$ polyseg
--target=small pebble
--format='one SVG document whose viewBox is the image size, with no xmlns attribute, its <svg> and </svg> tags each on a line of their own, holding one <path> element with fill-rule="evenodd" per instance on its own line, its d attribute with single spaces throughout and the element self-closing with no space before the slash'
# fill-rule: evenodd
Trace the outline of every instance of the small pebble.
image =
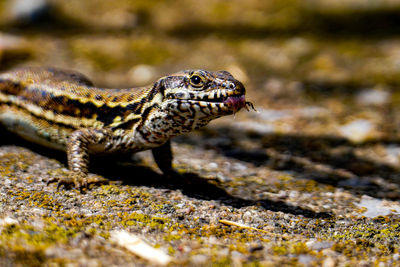
<svg viewBox="0 0 400 267">
<path fill-rule="evenodd" d="M 382 105 L 387 104 L 390 99 L 390 94 L 388 91 L 373 89 L 365 89 L 356 95 L 356 100 L 359 104 L 366 105 Z"/>
<path fill-rule="evenodd" d="M 371 134 L 374 129 L 374 128 L 373 124 L 369 121 L 364 119 L 358 119 L 360 120 L 355 120 L 349 123 L 342 126 L 338 129 L 340 134 L 345 137 L 352 141 L 357 143 L 365 141 Z"/>
<path fill-rule="evenodd" d="M 194 266 L 199 265 L 203 265 L 209 261 L 209 257 L 205 255 L 197 254 L 199 255 L 195 255 L 191 256 L 191 261 Z"/>
<path fill-rule="evenodd" d="M 230 182 L 233 180 L 227 176 L 226 176 L 222 173 L 221 172 L 217 173 L 217 176 L 216 176 L 219 181 L 224 182 Z"/>
<path fill-rule="evenodd" d="M 176 208 L 180 209 L 184 207 L 186 205 L 184 203 L 180 203 L 176 205 Z"/>
<path fill-rule="evenodd" d="M 231 171 L 235 172 L 238 171 L 243 171 L 247 169 L 247 166 L 241 163 L 234 163 L 231 168 Z"/>
<path fill-rule="evenodd" d="M 229 254 L 229 248 L 222 248 L 224 249 L 220 249 L 218 252 L 218 255 L 222 257 L 227 257 Z"/>
<path fill-rule="evenodd" d="M 308 266 L 312 264 L 312 262 L 316 259 L 313 256 L 305 254 L 302 254 L 298 256 L 298 262 L 306 266 Z"/>
<path fill-rule="evenodd" d="M 295 198 L 299 197 L 299 192 L 297 191 L 290 191 L 289 196 L 289 198 Z"/>
<path fill-rule="evenodd" d="M 314 250 L 321 250 L 325 249 L 330 248 L 332 247 L 334 243 L 330 241 L 319 241 L 314 239 L 307 242 L 306 241 L 306 245 L 309 249 Z"/>
<path fill-rule="evenodd" d="M 218 164 L 214 162 L 212 162 L 208 164 L 207 167 L 209 170 L 214 170 L 218 168 Z"/>
<path fill-rule="evenodd" d="M 15 219 L 11 217 L 6 217 L 2 219 L 0 219 L 0 226 L 13 225 L 18 224 L 18 221 Z"/>
<path fill-rule="evenodd" d="M 389 145 L 386 147 L 386 151 L 387 155 L 386 156 L 386 160 L 390 163 L 396 165 L 398 165 L 400 160 L 400 147 L 397 145 Z"/>
<path fill-rule="evenodd" d="M 373 198 L 369 196 L 363 195 L 361 199 L 360 203 L 355 203 L 356 206 L 360 208 L 365 208 L 367 209 L 362 215 L 369 218 L 373 218 L 379 216 L 385 216 L 391 214 L 400 214 L 400 205 L 395 202 L 384 201 L 384 200 Z"/>
<path fill-rule="evenodd" d="M 11 1 L 10 12 L 13 20 L 19 23 L 25 23 L 30 24 L 42 21 L 47 18 L 51 11 L 51 7 L 50 3 L 46 0 L 15 0 Z"/>
<path fill-rule="evenodd" d="M 252 212 L 246 211 L 243 215 L 242 217 L 247 221 L 248 221 L 253 217 L 251 213 Z"/>
<path fill-rule="evenodd" d="M 328 257 L 323 261 L 322 266 L 323 267 L 334 267 L 336 265 L 335 261 L 332 257 Z"/>
<path fill-rule="evenodd" d="M 233 261 L 237 262 L 237 261 L 241 262 L 240 261 L 244 260 L 244 255 L 241 253 L 237 251 L 232 251 L 231 253 L 231 257 Z"/>
</svg>

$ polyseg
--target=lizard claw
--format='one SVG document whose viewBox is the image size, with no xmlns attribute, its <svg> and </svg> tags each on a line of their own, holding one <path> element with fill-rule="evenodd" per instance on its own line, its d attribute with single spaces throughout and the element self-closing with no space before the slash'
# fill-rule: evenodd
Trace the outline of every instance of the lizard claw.
<svg viewBox="0 0 400 267">
<path fill-rule="evenodd" d="M 82 179 L 79 183 L 76 179 L 76 178 L 69 176 L 65 177 L 59 178 L 53 178 L 47 181 L 47 185 L 51 184 L 52 183 L 56 183 L 57 185 L 57 190 L 59 190 L 63 187 L 68 188 L 73 188 L 73 187 L 81 189 L 83 188 L 87 188 L 87 183 L 83 180 Z"/>
<path fill-rule="evenodd" d="M 73 188 L 80 189 L 81 192 L 88 188 L 90 184 L 109 184 L 110 182 L 106 179 L 98 176 L 90 177 L 84 176 L 77 174 L 70 174 L 69 176 L 60 178 L 53 178 L 47 181 L 47 186 L 51 183 L 57 183 L 57 190 L 58 190 L 63 187 L 68 188 Z"/>
</svg>

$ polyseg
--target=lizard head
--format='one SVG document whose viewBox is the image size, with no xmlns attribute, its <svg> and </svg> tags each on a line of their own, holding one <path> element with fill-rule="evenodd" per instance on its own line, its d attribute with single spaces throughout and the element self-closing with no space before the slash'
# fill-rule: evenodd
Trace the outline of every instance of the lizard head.
<svg viewBox="0 0 400 267">
<path fill-rule="evenodd" d="M 164 93 L 164 100 L 170 103 L 169 108 L 177 112 L 186 113 L 190 114 L 192 117 L 203 118 L 207 117 L 214 118 L 235 113 L 245 106 L 246 110 L 248 105 L 252 107 L 251 103 L 245 101 L 245 88 L 242 83 L 234 78 L 229 72 L 225 71 L 210 72 L 203 70 L 188 70 L 169 76 L 162 78 Z"/>
<path fill-rule="evenodd" d="M 142 126 L 141 132 L 147 134 L 141 134 L 153 142 L 163 142 L 170 137 L 189 132 L 191 130 L 200 128 L 208 124 L 212 120 L 219 117 L 236 113 L 242 108 L 254 107 L 253 105 L 245 100 L 245 88 L 242 83 L 233 77 L 229 72 L 225 71 L 210 72 L 203 70 L 187 70 L 161 78 L 151 87 L 152 99 L 147 104 L 149 112 L 145 118 L 147 118 Z M 153 112 L 149 111 L 154 107 L 158 107 Z"/>
</svg>

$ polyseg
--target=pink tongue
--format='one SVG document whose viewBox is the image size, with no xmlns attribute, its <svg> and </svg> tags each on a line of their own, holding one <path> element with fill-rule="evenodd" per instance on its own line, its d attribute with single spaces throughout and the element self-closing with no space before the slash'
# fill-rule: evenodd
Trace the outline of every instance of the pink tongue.
<svg viewBox="0 0 400 267">
<path fill-rule="evenodd" d="M 245 96 L 243 95 L 241 96 L 231 96 L 226 99 L 223 103 L 226 104 L 232 105 L 233 111 L 235 113 L 243 107 L 247 106 L 246 105 Z"/>
</svg>

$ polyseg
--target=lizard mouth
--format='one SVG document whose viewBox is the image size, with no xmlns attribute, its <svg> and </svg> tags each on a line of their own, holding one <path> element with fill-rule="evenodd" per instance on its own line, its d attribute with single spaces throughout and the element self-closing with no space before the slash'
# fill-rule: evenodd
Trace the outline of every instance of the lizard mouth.
<svg viewBox="0 0 400 267">
<path fill-rule="evenodd" d="M 245 100 L 245 95 L 234 95 L 232 96 L 225 96 L 220 98 L 208 99 L 207 102 L 217 103 L 222 104 L 230 109 L 235 113 L 241 109 L 241 108 L 245 108 L 248 112 L 250 106 L 254 111 L 254 107 L 252 103 Z"/>
<path fill-rule="evenodd" d="M 235 113 L 241 109 L 241 108 L 246 107 L 246 105 L 245 96 L 243 95 L 239 96 L 229 96 L 224 99 L 222 103 L 232 108 L 233 112 Z"/>
<path fill-rule="evenodd" d="M 246 101 L 244 94 L 218 95 L 219 96 L 207 94 L 200 97 L 191 99 L 183 98 L 175 98 L 178 102 L 180 112 L 188 110 L 191 105 L 198 106 L 204 114 L 215 115 L 219 116 L 224 115 L 234 114 L 240 110 L 240 109 L 245 108 L 248 112 L 250 109 L 255 110 L 254 105 L 250 102 Z"/>
</svg>

